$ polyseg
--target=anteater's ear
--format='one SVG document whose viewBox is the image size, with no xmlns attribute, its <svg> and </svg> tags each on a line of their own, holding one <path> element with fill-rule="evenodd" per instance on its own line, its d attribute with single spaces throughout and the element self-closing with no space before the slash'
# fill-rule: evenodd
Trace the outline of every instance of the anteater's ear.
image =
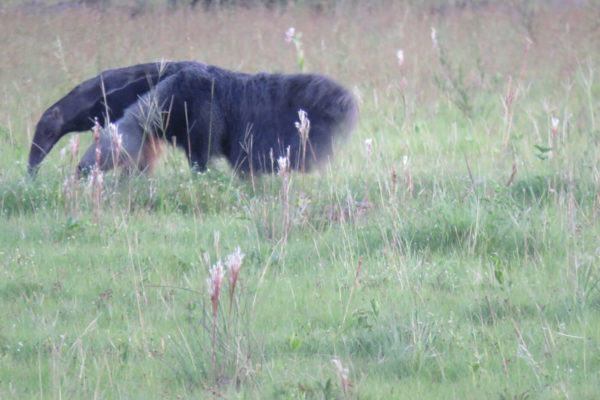
<svg viewBox="0 0 600 400">
<path fill-rule="evenodd" d="M 52 110 L 52 117 L 57 120 L 62 120 L 62 113 L 59 107 L 54 107 Z"/>
</svg>

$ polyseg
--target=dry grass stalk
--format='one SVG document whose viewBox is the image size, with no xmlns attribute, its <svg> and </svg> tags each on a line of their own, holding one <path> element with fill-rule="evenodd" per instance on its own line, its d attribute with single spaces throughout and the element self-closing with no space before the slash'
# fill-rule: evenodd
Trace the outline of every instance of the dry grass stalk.
<svg viewBox="0 0 600 400">
<path fill-rule="evenodd" d="M 93 131 L 95 146 L 96 163 L 93 169 L 92 174 L 92 193 L 94 205 L 94 220 L 99 221 L 101 210 L 102 192 L 103 174 L 100 168 L 101 166 L 101 156 L 100 137 L 100 133 L 101 127 L 96 119 L 93 129 Z M 95 190 L 95 197 L 94 194 L 94 188 Z"/>
<path fill-rule="evenodd" d="M 67 174 L 67 178 L 64 185 L 65 195 L 65 212 L 70 209 L 70 216 L 77 219 L 78 211 L 78 197 L 77 184 L 79 176 L 76 161 L 79 157 L 79 150 L 80 142 L 79 135 L 70 139 L 68 148 L 70 155 L 69 170 Z"/>
<path fill-rule="evenodd" d="M 216 337 L 219 300 L 223 280 L 225 273 L 221 260 L 218 260 L 217 263 L 212 266 L 209 271 L 209 277 L 207 280 L 209 294 L 211 299 L 212 311 L 212 352 L 211 361 L 213 376 L 216 380 L 217 376 L 216 357 Z"/>
<path fill-rule="evenodd" d="M 235 251 L 227 256 L 224 266 L 220 258 L 209 270 L 209 276 L 206 280 L 211 302 L 212 319 L 211 336 L 212 351 L 211 360 L 213 378 L 216 382 L 219 377 L 217 363 L 217 341 L 218 313 L 223 283 L 225 276 L 229 273 L 228 277 L 229 289 L 229 307 L 226 344 L 228 346 L 230 342 L 233 307 L 235 300 L 235 291 L 244 255 L 239 247 L 236 247 Z M 218 234 L 215 232 L 215 245 L 218 246 Z M 224 368 L 225 362 L 224 359 L 221 370 Z M 235 351 L 234 353 L 234 363 L 235 361 Z"/>
<path fill-rule="evenodd" d="M 503 100 L 503 104 L 505 111 L 504 119 L 505 123 L 505 127 L 503 141 L 504 151 L 507 151 L 510 140 L 514 116 L 514 103 L 519 95 L 522 84 L 522 81 L 526 72 L 527 66 L 527 58 L 533 43 L 531 39 L 527 38 L 525 50 L 524 50 L 521 68 L 517 82 L 516 87 L 513 87 L 512 76 L 509 76 L 507 87 L 507 92 L 506 96 Z"/>
<path fill-rule="evenodd" d="M 344 398 L 348 398 L 349 390 L 353 387 L 352 382 L 348 379 L 349 370 L 346 366 L 345 368 L 338 358 L 334 358 L 330 361 L 335 365 L 338 378 L 343 392 Z"/>
<path fill-rule="evenodd" d="M 238 278 L 243 259 L 245 255 L 241 251 L 240 247 L 236 247 L 234 253 L 229 254 L 227 258 L 225 263 L 226 267 L 229 272 L 228 278 L 229 286 L 229 292 L 230 298 L 228 318 L 227 341 L 228 345 L 230 340 L 231 326 L 231 322 L 234 300 L 234 296 Z"/>
<path fill-rule="evenodd" d="M 290 146 L 286 150 L 286 157 L 278 157 L 277 161 L 279 169 L 278 172 L 282 182 L 281 195 L 281 200 L 283 209 L 283 213 L 281 221 L 282 237 L 285 243 L 287 241 L 287 237 L 289 232 L 291 220 L 290 215 L 290 201 L 289 197 L 291 185 L 290 165 Z"/>
<path fill-rule="evenodd" d="M 349 309 L 350 303 L 352 299 L 355 289 L 360 286 L 359 276 L 361 271 L 362 265 L 362 258 L 360 258 L 355 272 L 355 275 L 353 284 L 350 290 L 350 294 L 349 294 L 344 314 L 341 326 L 344 327 L 345 323 Z"/>
<path fill-rule="evenodd" d="M 300 137 L 301 151 L 301 172 L 304 173 L 305 169 L 306 147 L 308 143 L 310 127 L 310 121 L 307 112 L 301 109 L 298 112 L 299 117 L 299 121 L 295 123 L 296 128 Z"/>
</svg>

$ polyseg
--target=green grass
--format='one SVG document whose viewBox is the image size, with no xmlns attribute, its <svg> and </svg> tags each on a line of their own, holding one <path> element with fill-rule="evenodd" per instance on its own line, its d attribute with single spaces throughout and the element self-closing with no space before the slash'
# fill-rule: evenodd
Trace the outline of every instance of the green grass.
<svg viewBox="0 0 600 400">
<path fill-rule="evenodd" d="M 234 7 L 217 13 L 162 11 L 160 4 L 132 19 L 115 8 L 33 12 L 10 8 L 0 14 L 0 157 L 0 399 L 94 398 L 159 399 L 195 398 L 418 399 L 594 399 L 600 391 L 600 273 L 598 258 L 600 198 L 598 7 L 594 4 L 574 7 L 490 4 L 463 8 L 438 8 L 437 3 L 347 6 L 344 1 L 322 13 L 293 4 L 284 11 Z M 282 40 L 289 25 L 302 33 L 303 69 L 333 76 L 361 97 L 360 126 L 329 167 L 307 175 L 293 174 L 285 184 L 280 176 L 261 176 L 254 180 L 235 177 L 222 159 L 203 174 L 190 172 L 180 151 L 168 150 L 154 175 L 124 178 L 113 172 L 105 177 L 100 208 L 95 203 L 96 188 L 84 180 L 71 185 L 66 137 L 57 144 L 34 181 L 26 176 L 26 161 L 33 129 L 42 111 L 79 82 L 103 69 L 156 59 L 196 59 L 235 70 L 296 72 L 299 68 L 297 51 Z M 239 247 L 245 255 L 233 299 L 224 278 L 213 346 L 211 298 L 208 291 L 209 268 Z M 559 118 L 556 150 L 552 148 L 551 117 Z M 335 357 L 347 371 L 348 386 L 332 361 Z M 431 44 L 430 27 L 436 27 L 439 48 Z M 529 54 L 524 56 L 527 35 L 535 37 Z M 396 50 L 404 49 L 405 64 L 397 64 Z M 84 132 L 81 146 L 91 140 Z"/>
</svg>

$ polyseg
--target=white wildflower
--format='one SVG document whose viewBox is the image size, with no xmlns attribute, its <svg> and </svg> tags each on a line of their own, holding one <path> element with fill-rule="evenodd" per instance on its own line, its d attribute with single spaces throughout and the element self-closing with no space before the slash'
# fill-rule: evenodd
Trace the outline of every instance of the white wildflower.
<svg viewBox="0 0 600 400">
<path fill-rule="evenodd" d="M 295 29 L 292 25 L 286 32 L 285 35 L 285 39 L 286 43 L 291 43 L 293 40 L 295 36 Z"/>
<path fill-rule="evenodd" d="M 240 247 L 236 247 L 233 253 L 229 254 L 227 257 L 225 264 L 228 269 L 229 270 L 234 272 L 238 271 L 241 266 L 243 259 L 245 255 L 246 254 L 242 253 Z"/>
<path fill-rule="evenodd" d="M 282 156 L 278 158 L 277 161 L 279 168 L 279 173 L 284 175 L 288 168 L 288 159 L 286 156 Z"/>
<path fill-rule="evenodd" d="M 295 125 L 299 133 L 302 137 L 304 139 L 308 138 L 308 134 L 310 129 L 310 120 L 308 119 L 308 115 L 306 111 L 299 109 L 298 112 L 299 119 L 300 121 L 295 122 Z"/>
<path fill-rule="evenodd" d="M 368 138 L 364 141 L 367 153 L 370 155 L 372 151 L 372 144 L 373 140 L 372 138 Z"/>
<path fill-rule="evenodd" d="M 112 123 L 110 123 L 108 127 L 109 133 L 110 136 L 112 141 L 117 149 L 121 148 L 122 144 L 122 134 L 120 134 L 118 130 L 118 126 Z"/>
<path fill-rule="evenodd" d="M 235 288 L 239 273 L 242 263 L 244 257 L 244 253 L 242 253 L 240 247 L 236 247 L 234 252 L 228 255 L 225 263 L 229 272 L 228 280 L 229 280 L 230 297 L 232 298 Z"/>
<path fill-rule="evenodd" d="M 438 47 L 437 34 L 436 29 L 433 27 L 431 27 L 431 34 L 430 32 L 431 39 L 433 43 L 434 47 Z"/>
<path fill-rule="evenodd" d="M 402 67 L 402 66 L 404 62 L 404 52 L 402 49 L 398 49 L 396 54 L 399 66 Z"/>
<path fill-rule="evenodd" d="M 217 263 L 212 266 L 209 270 L 209 278 L 206 279 L 208 286 L 208 291 L 211 297 L 218 297 L 220 291 L 222 280 L 225 274 L 225 271 L 222 263 L 220 259 Z"/>
</svg>

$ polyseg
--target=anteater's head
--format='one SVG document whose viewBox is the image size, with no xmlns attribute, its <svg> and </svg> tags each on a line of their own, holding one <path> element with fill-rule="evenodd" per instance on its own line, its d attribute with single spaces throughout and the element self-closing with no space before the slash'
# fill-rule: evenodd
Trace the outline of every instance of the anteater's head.
<svg viewBox="0 0 600 400">
<path fill-rule="evenodd" d="M 30 175 L 35 175 L 41 162 L 53 147 L 63 135 L 63 118 L 62 113 L 59 107 L 55 106 L 45 112 L 42 116 L 36 127 L 35 134 L 32 143 L 29 156 L 28 171 Z"/>
</svg>

